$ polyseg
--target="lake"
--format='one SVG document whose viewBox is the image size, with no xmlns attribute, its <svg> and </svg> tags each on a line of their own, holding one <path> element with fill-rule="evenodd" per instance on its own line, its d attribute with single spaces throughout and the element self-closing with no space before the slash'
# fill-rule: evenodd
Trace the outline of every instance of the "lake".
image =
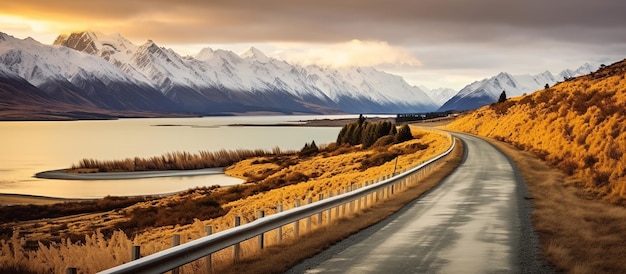
<svg viewBox="0 0 626 274">
<path fill-rule="evenodd" d="M 54 180 L 33 178 L 34 174 L 42 171 L 67 168 L 84 158 L 103 160 L 112 160 L 138 156 L 143 157 L 158 156 L 168 152 L 185 151 L 194 153 L 202 150 L 213 151 L 223 149 L 271 149 L 277 146 L 284 150 L 299 150 L 308 142 L 315 141 L 318 145 L 334 142 L 340 129 L 336 127 L 300 127 L 228 126 L 234 124 L 249 124 L 258 125 L 301 121 L 317 119 L 357 118 L 357 115 L 335 115 L 331 116 L 250 116 L 183 118 L 128 119 L 96 121 L 0 122 L 0 193 L 36 195 L 69 198 L 99 198 L 107 195 L 118 196 L 147 195 L 172 193 L 195 187 L 217 185 L 227 186 L 241 183 L 241 180 L 223 175 L 193 176 L 124 180 Z"/>
</svg>

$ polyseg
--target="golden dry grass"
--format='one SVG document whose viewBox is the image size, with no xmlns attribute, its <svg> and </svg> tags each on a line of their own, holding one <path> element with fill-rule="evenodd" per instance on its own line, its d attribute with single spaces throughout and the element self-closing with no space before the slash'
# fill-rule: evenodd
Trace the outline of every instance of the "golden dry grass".
<svg viewBox="0 0 626 274">
<path fill-rule="evenodd" d="M 93 159 L 81 159 L 78 164 L 72 165 L 66 172 L 73 173 L 115 172 L 152 171 L 175 170 L 188 170 L 219 167 L 227 166 L 247 158 L 258 156 L 277 155 L 284 153 L 277 147 L 271 151 L 259 149 L 255 150 L 242 149 L 232 150 L 221 150 L 212 152 L 208 151 L 201 151 L 196 154 L 185 152 L 173 152 L 158 156 L 143 158 L 138 157 L 119 160 L 104 161 Z M 290 154 L 295 152 L 286 152 Z"/>
<path fill-rule="evenodd" d="M 622 61 L 602 69 L 594 73 L 558 84 L 551 88 L 538 91 L 530 95 L 510 99 L 505 102 L 485 107 L 464 116 L 451 123 L 448 128 L 506 141 L 524 150 L 530 151 L 569 174 L 577 176 L 581 186 L 591 194 L 600 196 L 614 203 L 626 203 L 626 163 L 624 156 L 626 149 L 626 61 Z"/>
</svg>

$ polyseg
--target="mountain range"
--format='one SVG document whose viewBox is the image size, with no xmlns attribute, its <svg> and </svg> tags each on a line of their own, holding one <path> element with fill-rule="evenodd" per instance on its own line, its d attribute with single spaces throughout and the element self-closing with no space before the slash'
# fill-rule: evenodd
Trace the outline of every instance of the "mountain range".
<svg viewBox="0 0 626 274">
<path fill-rule="evenodd" d="M 334 68 L 314 65 L 302 66 L 271 58 L 254 47 L 239 55 L 227 50 L 205 48 L 193 56 L 183 56 L 150 40 L 138 46 L 118 34 L 107 35 L 95 32 L 78 32 L 59 36 L 52 45 L 45 45 L 31 38 L 19 39 L 0 32 L 0 104 L 3 118 L 12 111 L 28 110 L 32 117 L 79 118 L 140 117 L 164 115 L 219 115 L 267 113 L 297 114 L 370 113 L 420 113 L 424 112 L 471 109 L 494 102 L 504 89 L 510 97 L 541 89 L 546 84 L 552 85 L 560 79 L 592 72 L 594 67 L 588 64 L 574 71 L 566 70 L 556 75 L 546 72 L 536 75 L 512 75 L 503 72 L 493 77 L 472 83 L 459 91 L 445 88 L 429 89 L 423 86 L 412 86 L 401 77 L 372 68 L 360 67 Z"/>
<path fill-rule="evenodd" d="M 118 34 L 106 35 L 94 32 L 81 32 L 58 36 L 53 45 L 44 45 L 30 38 L 18 39 L 0 32 L 0 82 L 5 83 L 16 80 L 31 84 L 29 88 L 39 90 L 38 94 L 49 100 L 72 105 L 103 110 L 210 115 L 240 113 L 304 113 L 319 114 L 342 113 L 384 113 L 433 111 L 438 105 L 420 88 L 409 85 L 403 78 L 371 68 L 333 68 L 318 66 L 299 66 L 268 57 L 255 47 L 240 55 L 229 51 L 206 48 L 194 56 L 182 56 L 171 50 L 159 46 L 152 41 L 137 46 Z"/>
</svg>

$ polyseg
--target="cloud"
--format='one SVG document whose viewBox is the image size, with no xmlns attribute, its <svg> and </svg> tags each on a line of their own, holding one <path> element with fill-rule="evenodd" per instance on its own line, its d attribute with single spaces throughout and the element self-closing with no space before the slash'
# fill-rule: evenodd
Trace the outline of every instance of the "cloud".
<svg viewBox="0 0 626 274">
<path fill-rule="evenodd" d="M 420 61 L 415 58 L 408 50 L 398 47 L 394 47 L 383 41 L 363 41 L 355 39 L 348 42 L 329 44 L 310 45 L 306 46 L 295 44 L 287 44 L 278 47 L 281 48 L 273 55 L 277 58 L 304 65 L 311 65 L 311 64 L 337 67 L 356 66 L 365 66 L 369 67 L 378 66 L 389 65 L 411 67 L 416 67 L 421 65 Z"/>
<path fill-rule="evenodd" d="M 493 41 L 512 36 L 522 35 L 531 39 L 561 39 L 583 43 L 595 43 L 599 41 L 623 42 L 626 35 L 626 16 L 622 15 L 626 7 L 626 1 L 620 0 L 556 0 L 552 1 L 536 0 L 513 1 L 481 0 L 468 1 L 464 0 L 319 0 L 315 1 L 269 0 L 250 1 L 244 0 L 210 1 L 183 0 L 174 2 L 167 0 L 140 1 L 114 0 L 104 2 L 92 1 L 60 0 L 52 2 L 41 0 L 21 0 L 3 4 L 3 9 L 0 13 L 27 16 L 34 20 L 44 18 L 65 24 L 75 24 L 79 29 L 96 28 L 104 32 L 119 32 L 119 25 L 128 25 L 128 35 L 168 42 L 209 42 L 217 43 L 282 41 L 287 42 L 313 42 L 336 43 L 350 39 L 387 41 L 395 45 L 419 42 L 470 42 Z"/>
<path fill-rule="evenodd" d="M 90 29 L 106 33 L 120 33 L 137 44 L 151 39 L 164 46 L 176 45 L 177 49 L 202 45 L 235 45 L 245 47 L 261 45 L 280 45 L 281 54 L 274 57 L 282 57 L 293 62 L 338 65 L 361 65 L 412 73 L 415 84 L 433 79 L 434 72 L 440 74 L 443 82 L 457 81 L 457 86 L 470 75 L 474 77 L 488 77 L 503 71 L 515 73 L 536 73 L 548 69 L 555 71 L 566 68 L 574 68 L 588 61 L 610 62 L 623 59 L 626 51 L 626 0 L 526 0 L 520 1 L 482 0 L 327 0 L 305 1 L 281 0 L 214 0 L 208 1 L 186 0 L 172 1 L 168 0 L 134 1 L 123 0 L 91 1 L 65 0 L 20 0 L 3 3 L 0 15 L 25 20 L 22 26 L 17 20 L 3 25 L 1 30 L 20 37 L 32 36 L 45 43 L 51 43 L 57 33 Z"/>
</svg>

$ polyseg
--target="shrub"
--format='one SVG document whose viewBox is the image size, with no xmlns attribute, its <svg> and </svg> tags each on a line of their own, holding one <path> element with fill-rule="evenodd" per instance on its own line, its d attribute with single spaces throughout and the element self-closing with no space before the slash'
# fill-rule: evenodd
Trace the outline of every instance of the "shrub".
<svg viewBox="0 0 626 274">
<path fill-rule="evenodd" d="M 380 138 L 372 145 L 373 148 L 384 147 L 388 146 L 395 143 L 396 136 L 385 136 Z"/>
<path fill-rule="evenodd" d="M 302 157 L 306 157 L 314 155 L 318 153 L 319 151 L 319 149 L 316 144 L 315 141 L 312 141 L 311 144 L 307 143 L 305 145 L 301 150 L 298 155 Z"/>
<path fill-rule="evenodd" d="M 380 152 L 371 154 L 368 158 L 362 161 L 358 170 L 363 171 L 369 168 L 382 165 L 396 158 L 398 155 L 397 153 L 386 151 L 382 152 Z"/>
<path fill-rule="evenodd" d="M 578 164 L 575 162 L 569 159 L 567 159 L 562 161 L 556 166 L 560 169 L 563 170 L 566 174 L 571 175 L 573 175 L 578 168 Z"/>
<path fill-rule="evenodd" d="M 396 138 L 396 143 L 400 143 L 411 140 L 413 139 L 413 135 L 411 133 L 410 127 L 406 124 L 404 125 L 403 125 L 397 133 Z"/>
</svg>

